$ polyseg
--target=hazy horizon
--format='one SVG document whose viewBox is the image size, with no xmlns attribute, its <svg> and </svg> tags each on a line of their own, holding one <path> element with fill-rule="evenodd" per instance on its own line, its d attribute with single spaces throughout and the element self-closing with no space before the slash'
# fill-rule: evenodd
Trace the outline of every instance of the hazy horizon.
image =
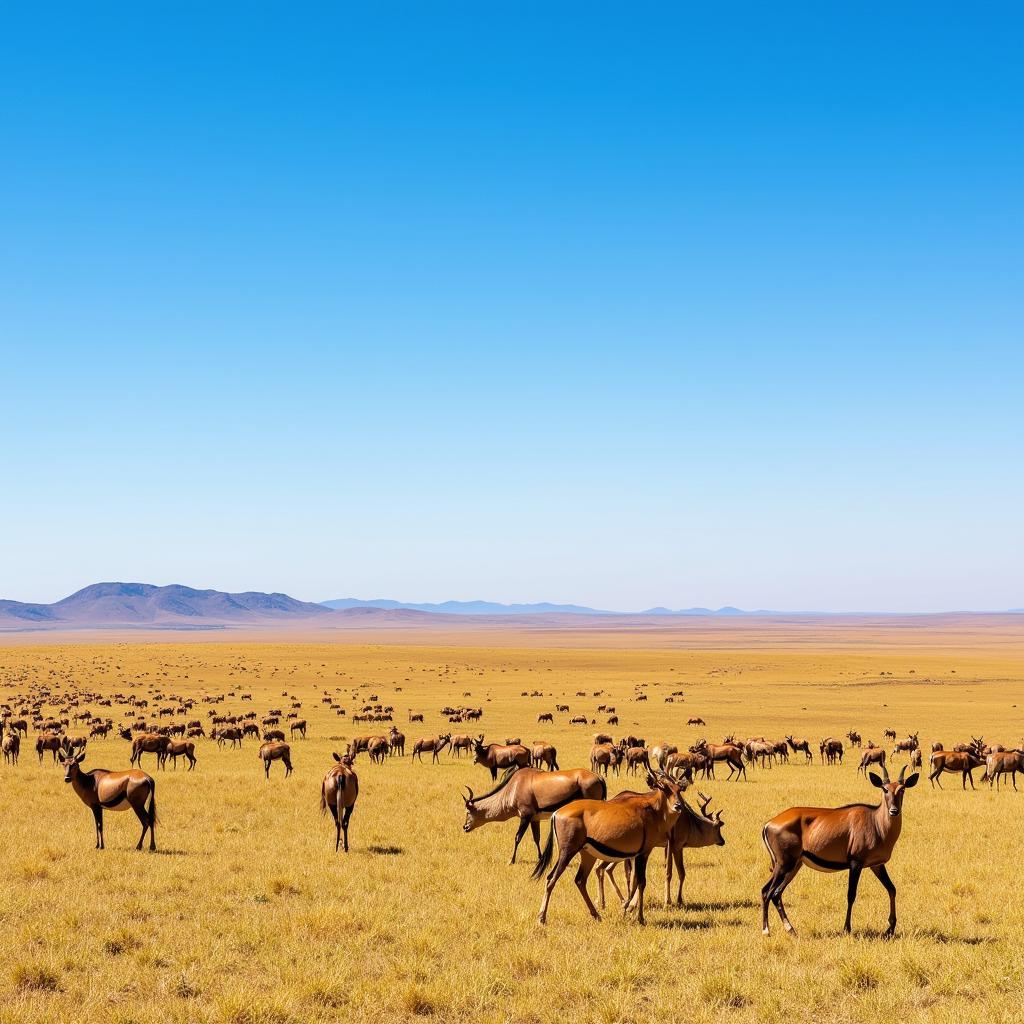
<svg viewBox="0 0 1024 1024">
<path fill-rule="evenodd" d="M 1024 490 L 1022 136 L 1024 10 L 901 8 L 647 8 L 641 13 L 567 7 L 478 12 L 442 3 L 394 10 L 180 9 L 160 14 L 124 7 L 11 10 L 0 45 L 5 151 L 2 172 L 4 495 L 0 505 L 0 596 L 48 603 L 98 580 L 172 581 L 223 590 L 278 590 L 308 601 L 374 593 L 397 599 L 577 603 L 600 608 L 695 607 L 900 613 L 1024 607 Z"/>
</svg>

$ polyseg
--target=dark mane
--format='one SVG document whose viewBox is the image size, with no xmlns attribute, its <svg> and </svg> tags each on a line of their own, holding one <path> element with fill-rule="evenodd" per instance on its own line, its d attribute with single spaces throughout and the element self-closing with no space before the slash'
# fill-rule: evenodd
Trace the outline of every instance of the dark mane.
<svg viewBox="0 0 1024 1024">
<path fill-rule="evenodd" d="M 489 792 L 472 798 L 473 803 L 490 798 L 504 788 L 512 777 L 519 769 L 519 765 L 513 765 L 505 771 L 496 787 Z"/>
</svg>

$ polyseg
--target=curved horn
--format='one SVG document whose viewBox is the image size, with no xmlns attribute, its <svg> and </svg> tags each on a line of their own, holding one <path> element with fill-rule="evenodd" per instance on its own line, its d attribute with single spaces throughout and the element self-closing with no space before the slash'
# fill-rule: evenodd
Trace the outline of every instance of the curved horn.
<svg viewBox="0 0 1024 1024">
<path fill-rule="evenodd" d="M 473 792 L 470 787 L 466 786 L 465 788 L 468 796 L 464 798 L 464 802 L 467 804 L 473 801 L 474 797 Z"/>
<path fill-rule="evenodd" d="M 907 765 L 904 765 L 901 770 L 898 781 L 900 784 L 904 784 L 904 779 L 907 767 Z"/>
<path fill-rule="evenodd" d="M 715 820 L 720 824 L 722 823 L 722 819 L 723 811 L 719 810 L 714 812 Z"/>
<path fill-rule="evenodd" d="M 884 780 L 887 783 L 891 780 L 886 766 L 884 762 L 880 766 L 883 774 Z"/>
</svg>

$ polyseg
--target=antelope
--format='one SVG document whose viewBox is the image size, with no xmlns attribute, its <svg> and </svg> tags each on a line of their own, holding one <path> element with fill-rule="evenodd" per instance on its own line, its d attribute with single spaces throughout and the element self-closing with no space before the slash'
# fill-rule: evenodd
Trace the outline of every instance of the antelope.
<svg viewBox="0 0 1024 1024">
<path fill-rule="evenodd" d="M 57 763 L 57 757 L 58 753 L 66 742 L 60 736 L 54 733 L 44 732 L 37 737 L 36 744 L 36 750 L 40 764 L 42 763 L 45 751 L 51 751 L 53 763 Z"/>
<path fill-rule="evenodd" d="M 489 822 L 502 822 L 518 816 L 520 821 L 515 840 L 510 864 L 515 864 L 518 847 L 529 826 L 540 858 L 541 853 L 539 823 L 561 807 L 577 799 L 604 800 L 607 794 L 607 786 L 604 779 L 585 769 L 546 772 L 532 768 L 510 768 L 503 776 L 496 788 L 483 796 L 475 796 L 469 786 L 464 801 L 467 813 L 463 829 L 466 834 Z"/>
<path fill-rule="evenodd" d="M 327 772 L 322 782 L 320 807 L 322 815 L 330 810 L 336 826 L 336 854 L 343 841 L 344 852 L 348 853 L 348 828 L 358 794 L 358 778 L 353 766 L 353 758 L 348 755 L 343 757 L 336 753 L 331 754 L 336 762 Z"/>
<path fill-rule="evenodd" d="M 859 732 L 851 729 L 846 733 L 846 737 L 850 740 L 851 747 L 860 747 L 862 743 L 862 738 Z"/>
<path fill-rule="evenodd" d="M 951 752 L 942 750 L 931 753 L 930 758 L 930 766 L 932 770 L 929 775 L 929 780 L 934 788 L 937 783 L 941 790 L 940 777 L 943 772 L 960 773 L 962 777 L 962 788 L 966 790 L 966 783 L 969 779 L 974 790 L 973 770 L 985 763 L 983 758 L 971 751 L 957 751 Z"/>
<path fill-rule="evenodd" d="M 896 924 L 896 889 L 885 868 L 902 828 L 901 812 L 905 791 L 917 784 L 920 776 L 916 773 L 905 779 L 906 765 L 896 782 L 892 782 L 884 765 L 882 778 L 873 772 L 868 775 L 872 785 L 882 790 L 882 800 L 877 807 L 866 804 L 854 804 L 838 808 L 793 807 L 774 817 L 763 826 L 762 837 L 771 859 L 772 874 L 762 889 L 762 932 L 769 935 L 769 902 L 774 904 L 787 932 L 796 934 L 786 914 L 782 899 L 783 894 L 805 861 L 812 869 L 828 872 L 849 871 L 845 932 L 850 933 L 852 911 L 862 870 L 869 867 L 889 894 L 890 909 L 886 937 L 894 935 Z"/>
<path fill-rule="evenodd" d="M 4 736 L 2 742 L 2 750 L 5 763 L 9 763 L 16 766 L 18 762 L 20 751 L 20 737 L 18 733 L 12 731 Z"/>
<path fill-rule="evenodd" d="M 424 717 L 422 713 L 414 714 L 410 712 L 409 715 L 409 722 L 412 723 L 417 722 L 421 723 L 424 721 Z"/>
<path fill-rule="evenodd" d="M 134 810 L 143 827 L 136 849 L 141 850 L 148 830 L 150 837 L 150 851 L 156 851 L 155 826 L 157 819 L 155 800 L 155 780 L 140 769 L 125 771 L 110 771 L 98 768 L 83 773 L 80 766 L 85 757 L 85 750 L 76 752 L 65 746 L 62 750 L 62 763 L 65 769 L 65 782 L 70 783 L 81 800 L 93 811 L 96 831 L 96 849 L 104 849 L 103 811 Z"/>
<path fill-rule="evenodd" d="M 651 761 L 656 764 L 659 770 L 664 771 L 666 762 L 669 756 L 678 752 L 678 746 L 663 741 L 654 745 L 650 748 L 649 755 Z"/>
<path fill-rule="evenodd" d="M 382 736 L 375 736 L 368 742 L 367 751 L 371 763 L 376 763 L 383 764 L 389 752 L 389 742 Z"/>
<path fill-rule="evenodd" d="M 368 745 L 373 736 L 366 735 L 354 737 L 348 744 L 347 753 L 354 758 L 360 752 L 368 751 Z"/>
<path fill-rule="evenodd" d="M 693 717 L 688 719 L 687 724 L 689 726 L 706 726 L 706 723 L 704 719 L 700 717 Z"/>
<path fill-rule="evenodd" d="M 300 734 L 301 738 L 306 739 L 307 722 L 303 719 L 299 719 L 292 722 L 289 727 L 290 735 L 293 736 L 297 732 Z"/>
<path fill-rule="evenodd" d="M 837 760 L 841 765 L 844 752 L 842 741 L 834 738 L 828 737 L 820 741 L 819 750 L 822 763 L 834 764 Z"/>
<path fill-rule="evenodd" d="M 867 775 L 867 770 L 870 765 L 878 765 L 884 767 L 886 760 L 886 753 L 885 749 L 880 747 L 874 748 L 870 747 L 863 752 L 860 763 L 857 769 L 858 773 L 864 772 Z"/>
<path fill-rule="evenodd" d="M 796 739 L 791 735 L 786 735 L 786 741 L 794 753 L 803 752 L 807 763 L 813 763 L 813 754 L 809 742 L 806 738 Z"/>
<path fill-rule="evenodd" d="M 490 771 L 492 780 L 497 780 L 497 769 L 505 769 L 515 765 L 519 767 L 528 767 L 531 759 L 531 753 L 527 748 L 520 745 L 504 745 L 492 743 L 485 746 L 483 742 L 483 733 L 474 742 L 474 763 L 483 765 Z"/>
<path fill-rule="evenodd" d="M 915 750 L 919 747 L 918 733 L 908 735 L 908 739 L 896 742 L 893 749 L 893 753 L 900 752 L 911 752 Z"/>
<path fill-rule="evenodd" d="M 588 724 L 587 716 L 579 715 L 571 718 L 568 724 L 573 725 L 580 724 L 584 725 Z"/>
<path fill-rule="evenodd" d="M 452 737 L 451 742 L 451 751 L 453 757 L 461 758 L 463 751 L 469 752 L 473 747 L 473 741 L 472 737 L 466 734 L 459 734 Z"/>
<path fill-rule="evenodd" d="M 144 752 L 151 752 L 157 755 L 158 768 L 163 766 L 163 752 L 170 743 L 169 737 L 153 733 L 137 736 L 133 741 L 130 763 L 141 768 L 141 757 Z"/>
<path fill-rule="evenodd" d="M 195 743 L 192 741 L 171 741 L 162 752 L 161 759 L 165 762 L 169 756 L 173 761 L 174 770 L 176 770 L 177 757 L 184 756 L 189 763 L 188 771 L 192 771 L 197 761 L 195 754 Z"/>
<path fill-rule="evenodd" d="M 990 786 L 995 780 L 997 792 L 1001 783 L 999 777 L 1003 774 L 1010 774 L 1014 790 L 1016 790 L 1016 772 L 1024 772 L 1024 751 L 1017 749 L 1007 751 L 994 751 L 987 755 L 986 762 L 986 773 Z"/>
<path fill-rule="evenodd" d="M 557 752 L 554 746 L 544 741 L 534 741 L 531 752 L 532 760 L 532 767 L 537 768 L 547 767 L 551 771 L 555 771 L 559 770 L 559 766 L 557 762 Z"/>
<path fill-rule="evenodd" d="M 732 778 L 735 772 L 738 781 L 741 776 L 746 779 L 746 767 L 743 761 L 741 748 L 731 743 L 717 744 L 710 744 L 704 739 L 702 739 L 690 749 L 691 753 L 706 755 L 708 762 L 705 768 L 706 774 L 714 779 L 714 764 L 718 761 L 724 761 L 730 765 L 730 771 L 726 781 Z"/>
<path fill-rule="evenodd" d="M 262 738 L 264 742 L 276 741 L 285 741 L 285 735 L 283 730 L 277 729 L 269 729 L 264 731 Z"/>
<path fill-rule="evenodd" d="M 922 753 L 919 747 L 911 752 L 910 763 L 911 768 L 921 769 L 922 765 Z"/>
<path fill-rule="evenodd" d="M 394 754 L 397 752 L 399 756 L 404 756 L 405 740 L 405 735 L 399 731 L 393 725 L 390 729 L 388 738 L 390 747 L 390 754 Z"/>
<path fill-rule="evenodd" d="M 651 766 L 647 749 L 643 746 L 633 746 L 625 748 L 624 757 L 626 763 L 626 774 L 635 774 L 641 767 L 650 772 Z"/>
<path fill-rule="evenodd" d="M 537 720 L 538 724 L 543 723 L 553 723 L 553 713 L 542 713 L 538 715 Z"/>
<path fill-rule="evenodd" d="M 551 893 L 570 861 L 579 853 L 580 863 L 575 882 L 588 909 L 595 919 L 600 920 L 600 915 L 587 893 L 586 882 L 596 864 L 633 860 L 635 864 L 629 896 L 624 911 L 636 904 L 639 924 L 644 924 L 644 898 L 647 862 L 652 850 L 663 845 L 684 808 L 681 785 L 660 771 L 646 776 L 651 792 L 610 802 L 585 799 L 573 801 L 553 813 L 547 843 L 532 877 L 538 880 L 551 865 L 556 839 L 559 847 L 559 859 L 549 873 L 538 921 L 545 924 Z"/>
<path fill-rule="evenodd" d="M 263 761 L 265 770 L 265 778 L 269 779 L 270 764 L 275 760 L 281 760 L 285 767 L 285 775 L 286 779 L 292 772 L 292 767 L 290 759 L 290 746 L 285 741 L 272 741 L 261 744 L 258 753 L 258 758 Z"/>
<path fill-rule="evenodd" d="M 709 816 L 708 809 L 712 798 L 699 792 L 700 813 L 696 813 L 684 799 L 684 810 L 670 832 L 666 846 L 666 907 L 671 905 L 671 890 L 673 863 L 677 869 L 679 878 L 676 905 L 683 906 L 682 890 L 685 878 L 684 849 L 726 845 L 722 832 L 723 824 L 721 811 Z M 597 868 L 600 909 L 605 909 L 604 881 L 606 875 L 620 900 L 624 902 L 614 877 L 615 864 L 602 865 Z M 626 866 L 628 886 L 631 864 L 627 861 Z M 617 801 L 626 794 L 620 793 L 611 802 Z"/>
<path fill-rule="evenodd" d="M 891 739 L 895 742 L 896 740 L 896 731 L 892 728 L 884 730 L 884 738 Z"/>
<path fill-rule="evenodd" d="M 602 773 L 607 777 L 609 766 L 617 776 L 622 756 L 622 752 L 620 748 L 609 743 L 593 745 L 590 755 L 591 772 Z"/>
<path fill-rule="evenodd" d="M 419 739 L 413 744 L 411 756 L 413 760 L 419 759 L 422 764 L 422 752 L 426 751 L 432 753 L 432 758 L 431 763 L 437 763 L 440 752 L 451 742 L 451 734 L 443 734 L 436 737 Z"/>
</svg>

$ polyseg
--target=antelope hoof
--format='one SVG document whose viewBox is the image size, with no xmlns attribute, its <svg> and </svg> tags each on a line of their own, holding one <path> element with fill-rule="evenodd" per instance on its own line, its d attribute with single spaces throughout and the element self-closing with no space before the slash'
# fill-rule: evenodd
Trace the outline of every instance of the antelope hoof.
<svg viewBox="0 0 1024 1024">
<path fill-rule="evenodd" d="M 762 932 L 762 933 L 765 937 L 770 935 L 770 931 L 768 927 L 763 927 Z"/>
</svg>

